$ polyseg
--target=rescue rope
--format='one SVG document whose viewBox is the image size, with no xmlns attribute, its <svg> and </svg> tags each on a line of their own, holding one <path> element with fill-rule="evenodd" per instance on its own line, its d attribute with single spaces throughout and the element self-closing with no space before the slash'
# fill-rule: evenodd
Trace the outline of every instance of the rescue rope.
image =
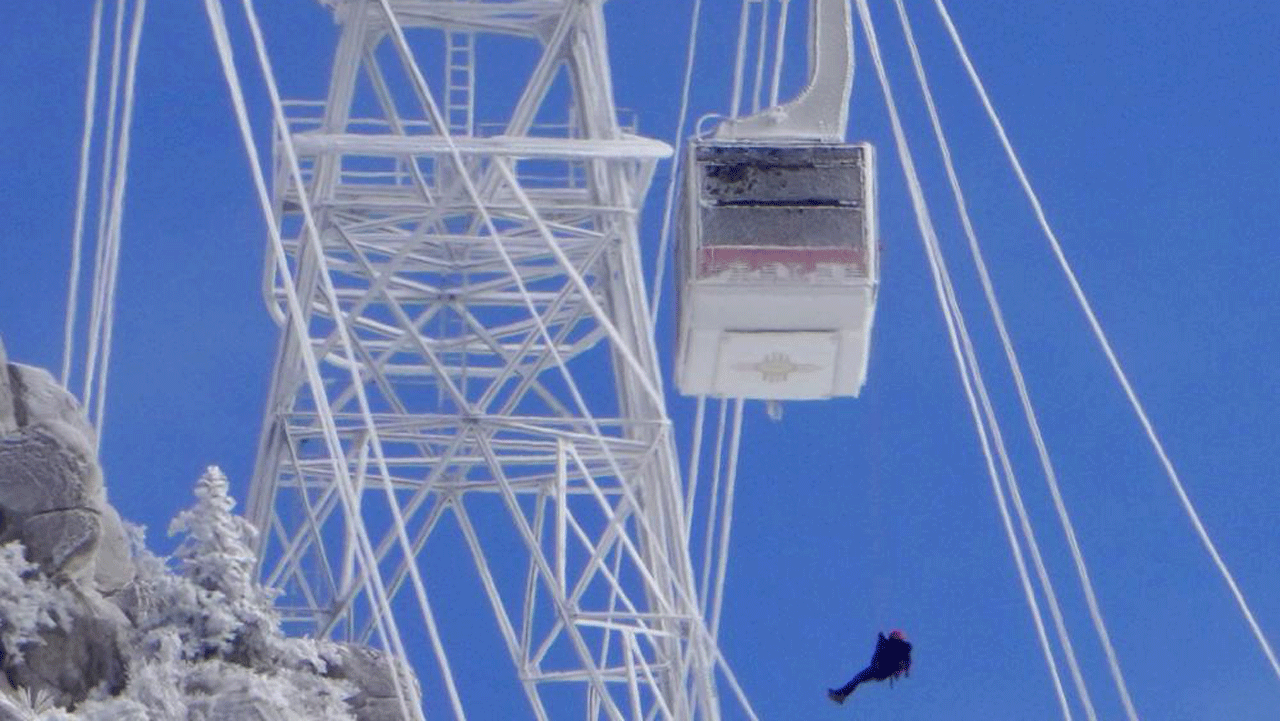
<svg viewBox="0 0 1280 721">
<path fill-rule="evenodd" d="M 933 131 L 940 148 L 948 179 L 973 260 L 978 271 L 988 307 L 997 329 L 1012 373 L 1028 426 L 1037 447 L 1042 467 L 1062 526 L 1072 551 L 1080 581 L 1088 599 L 1093 620 L 1108 651 L 1114 656 L 1096 601 L 1091 581 L 1060 491 L 1055 472 L 1032 404 L 1019 361 L 1013 346 L 971 219 L 955 169 L 950 145 L 943 131 L 936 105 L 921 59 L 909 18 L 902 0 L 895 0 L 899 17 L 930 118 Z M 1057 634 L 1086 714 L 1091 720 L 1096 717 L 1060 608 L 1032 530 L 1008 456 L 1002 454 L 1002 462 L 1013 500 L 1052 614 Z M 1117 664 L 1115 669 L 1118 688 L 1123 699 L 1129 696 Z M 989 419 L 995 415 L 988 411 Z"/>
<path fill-rule="evenodd" d="M 1229 588 L 1276 676 L 1280 679 L 1280 662 L 1253 614 L 1242 592 L 1203 524 L 1156 432 L 1154 427 L 1112 348 L 1047 218 L 1037 195 L 1033 189 L 984 86 L 976 71 L 942 0 L 935 0 L 935 4 L 971 80 L 997 133 L 1010 163 L 1081 309 L 1086 316 L 1093 333 L 1128 399 L 1163 467 L 1170 482 L 1198 536 Z"/>
<path fill-rule="evenodd" d="M 964 322 L 951 290 L 949 274 L 939 248 L 936 234 L 893 95 L 866 0 L 856 0 L 869 48 L 885 100 L 899 158 L 903 168 L 916 218 L 929 263 L 940 308 L 946 323 L 950 342 L 988 469 L 988 473 L 1027 603 L 1032 615 L 1064 718 L 1069 721 L 1072 717 L 1061 679 L 1031 582 L 1025 559 L 1020 548 L 993 457 L 985 419 L 979 408 L 974 386 L 982 384 L 982 378 L 976 367 Z M 999 445 L 1003 441 L 997 437 L 994 441 Z"/>
</svg>

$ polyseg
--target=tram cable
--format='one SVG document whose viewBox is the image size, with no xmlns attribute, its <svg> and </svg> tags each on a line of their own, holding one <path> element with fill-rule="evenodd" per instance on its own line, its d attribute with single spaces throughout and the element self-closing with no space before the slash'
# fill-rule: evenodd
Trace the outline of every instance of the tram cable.
<svg viewBox="0 0 1280 721">
<path fill-rule="evenodd" d="M 254 140 L 247 105 L 234 59 L 234 52 L 221 0 L 205 0 L 205 8 L 230 94 L 260 205 L 265 217 L 272 218 L 271 199 Z M 387 662 L 396 701 L 404 719 L 422 719 L 421 708 L 414 690 L 406 687 L 397 668 L 397 664 L 407 664 L 407 656 L 393 614 L 373 613 L 375 624 L 383 648 L 388 649 Z M 251 3 L 246 1 L 245 14 L 254 30 L 259 62 L 272 92 L 273 108 L 278 107 L 278 98 L 270 78 L 255 11 Z M 304 342 L 299 342 L 300 355 L 312 388 L 323 388 L 314 348 Z M 334 462 L 334 471 L 337 478 L 347 480 L 337 484 L 341 501 L 348 511 L 359 506 L 346 473 L 346 464 Z M 289 273 L 281 273 L 290 317 L 294 319 L 304 318 L 299 293 Z M 375 567 L 377 562 L 368 533 L 363 524 L 355 524 L 355 545 L 365 564 Z M 379 607 L 386 608 L 390 605 L 379 573 L 365 574 L 364 584 Z M 280 232 L 274 223 L 267 222 L 271 245 L 278 267 L 287 267 L 287 256 Z M 331 422 L 332 414 L 320 414 L 326 441 L 330 447 L 340 447 L 337 428 Z M 315 398 L 322 407 L 328 404 L 327 396 L 319 392 Z"/>
<path fill-rule="evenodd" d="M 1227 585 L 1276 676 L 1280 679 L 1280 662 L 1257 621 L 1236 581 L 1206 530 L 1176 470 L 1168 456 L 1143 405 L 1136 394 L 1076 277 L 1056 235 L 1049 224 L 1039 199 L 1031 185 L 1000 120 L 959 36 L 950 16 L 941 0 L 935 0 L 935 4 L 971 80 L 998 135 L 1007 157 L 1030 203 L 1044 233 L 1101 348 L 1160 461 L 1170 482 L 1198 536 Z"/>
<path fill-rule="evenodd" d="M 146 10 L 146 0 L 116 0 L 113 29 L 107 99 L 103 112 L 106 118 L 101 150 L 99 187 L 94 201 L 97 212 L 97 228 L 94 240 L 94 266 L 89 299 L 87 342 L 83 359 L 80 401 L 96 432 L 96 441 L 100 447 L 105 418 L 105 400 L 116 311 L 115 299 L 120 258 L 123 217 L 128 176 L 140 46 Z M 105 19 L 102 0 L 96 0 L 94 7 L 84 95 L 84 113 L 64 325 L 61 383 L 70 388 L 76 361 L 76 336 L 86 241 L 89 200 L 88 186 L 93 164 L 93 147 L 98 118 L 98 87 L 102 81 L 101 65 Z"/>
<path fill-rule="evenodd" d="M 265 216 L 271 217 L 263 170 L 252 142 L 245 103 L 232 57 L 228 31 L 222 13 L 222 0 L 206 0 L 206 6 L 223 61 L 224 74 L 231 89 L 243 140 L 248 154 Z M 461 153 L 444 123 L 438 120 L 441 116 L 425 80 L 415 71 L 412 79 L 419 98 L 427 108 L 447 146 L 468 195 L 475 204 L 491 237 L 498 238 L 493 219 L 472 180 L 466 172 Z M 591 426 L 596 435 L 600 435 L 598 421 L 589 412 L 579 389 L 567 373 L 564 360 L 559 354 L 544 320 L 537 312 L 529 292 L 512 267 L 512 273 L 541 337 L 545 342 L 586 422 Z M 284 127 L 285 123 L 282 107 L 251 0 L 242 0 L 253 37 L 264 80 L 271 97 L 277 126 Z M 550 249 L 578 287 L 583 287 L 583 281 L 563 255 L 563 251 L 552 242 L 529 200 L 521 191 L 515 180 L 512 169 L 501 161 L 495 165 L 543 236 L 548 238 Z M 697 624 L 696 633 L 710 643 L 710 652 L 749 718 L 756 716 L 732 671 L 717 648 L 705 624 Z M 401 56 L 407 56 L 407 41 L 387 2 L 380 2 L 384 15 L 391 20 L 392 37 Z M 622 354 L 629 365 L 636 368 L 640 384 L 647 393 L 656 400 L 661 398 L 651 379 L 643 374 L 636 359 L 619 343 Z M 367 568 L 376 568 L 376 560 L 364 529 L 359 527 L 357 540 Z M 584 289 L 584 300 L 596 313 L 607 334 L 616 341 L 619 331 L 610 325 L 599 310 L 597 301 Z M 404 657 L 403 648 L 391 614 L 374 614 L 379 622 L 386 616 L 388 635 L 396 647 L 396 655 Z M 297 157 L 289 135 L 285 134 L 283 146 L 289 158 L 289 165 L 296 184 L 301 187 Z M 321 386 L 314 359 L 310 353 L 310 348 L 303 344 L 303 352 L 311 385 L 317 388 Z M 366 573 L 373 585 L 378 604 L 385 609 L 389 600 L 378 573 Z M 277 257 L 277 265 L 284 267 L 283 245 L 278 228 L 268 221 L 271 232 L 272 247 Z M 600 449 L 614 474 L 619 477 L 623 475 L 611 449 L 606 445 Z M 290 283 L 287 292 L 291 317 L 301 317 L 295 290 Z M 354 368 L 352 342 L 338 327 L 349 367 Z M 627 504 L 634 508 L 641 507 L 632 490 L 624 485 L 620 488 Z M 305 226 L 310 242 L 319 246 L 314 220 L 308 216 Z M 323 271 L 320 276 L 331 306 L 337 308 L 337 303 L 333 296 L 333 290 L 326 281 L 327 276 Z M 633 516 L 641 531 L 650 536 L 657 536 L 642 516 Z M 672 561 L 663 554 L 654 559 L 661 564 L 664 573 L 673 573 Z M 335 429 L 328 425 L 325 430 L 331 448 L 339 448 Z M 637 555 L 638 551 L 627 535 L 623 534 L 620 540 L 630 554 Z M 344 504 L 354 507 L 354 500 L 347 497 L 351 492 L 345 483 L 340 483 Z M 508 266 L 512 266 L 512 258 L 500 242 L 494 244 Z M 429 631 L 438 656 L 442 653 L 432 625 L 428 620 Z M 383 464 L 379 444 L 375 437 L 373 445 L 379 464 Z M 369 411 L 365 400 L 360 397 L 361 413 L 367 418 Z M 397 518 L 397 533 L 404 544 L 402 524 Z M 460 719 L 461 710 L 456 698 L 450 698 Z M 352 379 L 358 397 L 362 395 L 358 379 Z M 304 214 L 309 216 L 310 212 L 304 196 L 302 207 Z M 341 478 L 345 469 L 339 464 L 334 468 Z M 427 614 L 425 599 L 418 604 Z M 572 450 L 580 468 L 586 469 Z M 652 586 L 654 581 L 646 576 L 646 581 Z M 681 603 L 690 601 L 681 595 Z M 604 694 L 602 686 L 596 690 Z M 323 399 L 324 393 L 317 393 Z"/>
<path fill-rule="evenodd" d="M 983 449 L 1008 538 L 1065 718 L 1071 719 L 1070 708 L 1009 509 L 1012 500 L 1023 540 L 1027 545 L 1080 701 L 1089 720 L 1097 718 L 1053 586 L 1042 557 L 978 363 L 923 195 L 897 111 L 865 0 L 859 0 L 858 5 L 893 123 L 895 137 L 935 281 L 935 286 Z M 968 213 L 904 5 L 897 0 L 898 11 L 937 140 L 942 150 L 949 179 L 990 310 L 998 328 L 1007 359 L 1013 371 L 1021 403 L 1071 552 L 1097 633 L 1106 652 L 1112 675 L 1129 718 L 1136 721 L 1137 715 L 1118 664 L 1054 470 Z M 737 117 L 740 112 L 752 2 L 760 2 L 760 9 L 754 101 L 760 97 L 768 18 L 767 0 L 744 0 L 741 11 L 730 116 Z M 703 604 L 709 591 L 718 597 L 723 591 L 721 580 L 712 587 L 707 581 L 712 558 L 710 538 L 717 526 L 719 478 L 723 462 L 725 400 L 722 401 L 707 537 L 703 563 Z M 668 186 L 658 277 L 663 275 L 669 237 L 677 173 L 673 173 Z M 699 397 L 692 464 L 699 464 L 705 419 L 705 397 Z M 687 60 L 686 81 L 690 76 L 695 50 L 698 12 L 695 8 Z M 687 107 L 689 86 L 686 82 L 677 138 L 678 144 Z M 780 16 L 776 52 L 780 50 L 784 17 Z M 696 491 L 692 484 L 688 491 L 690 516 Z M 655 288 L 654 312 L 656 317 L 661 286 Z M 726 497 L 723 524 L 727 524 L 730 499 Z M 773 99 L 779 71 L 775 64 Z M 723 545 L 718 563 L 725 563 Z M 696 480 L 697 470 L 691 466 L 691 476 Z M 993 452 L 1001 464 L 998 472 Z M 732 484 L 732 469 L 726 484 Z"/>
<path fill-rule="evenodd" d="M 94 426 L 99 432 L 99 443 L 105 420 L 106 391 L 112 347 L 116 306 L 115 302 L 121 247 L 121 239 L 126 186 L 128 175 L 138 60 L 147 0 L 137 0 L 134 7 L 125 81 L 120 137 L 113 172 L 107 247 L 105 273 L 102 283 L 102 313 L 101 368 L 97 380 L 97 402 Z"/>
<path fill-rule="evenodd" d="M 96 117 L 96 99 L 99 80 L 99 60 L 102 30 L 103 0 L 95 0 L 93 13 L 88 68 L 86 74 L 83 129 L 80 152 L 80 164 L 77 182 L 77 195 L 65 315 L 63 355 L 60 382 L 63 387 L 69 387 L 73 353 L 83 248 L 84 244 L 83 232 L 87 210 L 87 194 L 93 134 Z"/>
<path fill-rule="evenodd" d="M 1029 605 L 1031 607 L 1065 718 L 1072 717 L 1009 508 L 1011 500 L 1018 517 L 1023 540 L 1029 549 L 1076 687 L 1089 719 L 1096 717 L 1031 526 L 902 127 L 880 53 L 866 0 L 856 0 L 888 108 L 936 290 L 986 460 L 989 474 Z M 952 163 L 950 152 L 902 0 L 895 1 L 980 281 L 1011 368 L 1025 417 L 1082 585 L 1098 637 L 1130 720 L 1138 719 L 1111 642 Z M 1003 144 L 1005 151 L 1084 313 L 1155 450 L 1194 527 L 1224 577 L 1276 674 L 1280 678 L 1279 664 L 1232 575 L 1209 537 L 1145 411 L 1121 367 L 1063 252 L 941 0 L 934 1 Z M 722 602 L 744 400 L 736 399 L 730 450 L 726 466 L 724 450 L 729 399 L 722 399 L 706 539 L 706 552 L 703 558 L 701 597 L 704 617 L 708 600 L 713 599 L 709 636 L 714 641 Z M 102 352 L 98 416 L 101 419 L 114 306 L 115 270 L 118 267 L 118 216 L 112 215 L 106 226 L 116 228 L 115 244 L 99 247 L 101 282 L 95 278 L 94 333 L 101 333 L 107 345 Z M 754 110 L 764 89 L 765 38 L 768 37 L 768 0 L 744 0 L 731 115 L 737 117 L 742 95 L 744 57 L 750 4 L 757 1 L 761 7 L 759 42 L 753 95 Z M 672 160 L 650 317 L 656 323 L 675 210 L 674 195 L 679 178 L 680 153 Z M 699 396 L 689 488 L 687 490 L 685 536 L 690 537 L 707 397 Z M 686 121 L 701 1 L 695 0 L 679 121 L 676 128 L 677 148 L 680 147 Z M 786 1 L 779 22 L 771 99 L 776 104 Z M 75 284 L 70 290 L 63 376 L 69 375 Z M 123 205 L 123 180 L 112 186 L 112 211 Z M 132 75 L 128 83 L 124 125 L 127 127 L 132 102 Z M 127 135 L 123 135 L 118 165 L 127 167 Z M 83 226 L 83 198 L 77 203 L 77 236 Z M 91 129 L 87 118 L 82 156 L 87 158 Z M 79 273 L 79 246 L 74 246 L 73 278 Z M 722 470 L 725 472 L 723 511 L 718 499 Z M 514 187 L 513 170 L 507 166 L 498 166 Z M 717 553 L 711 552 L 716 532 L 720 531 Z M 86 106 L 92 106 L 92 88 L 86 90 Z M 136 47 L 131 50 L 131 64 L 136 62 Z M 548 333 L 535 312 L 542 334 Z M 711 566 L 716 565 L 715 581 L 711 581 Z M 86 397 L 91 391 L 86 372 Z M 99 40 L 96 19 L 94 45 Z"/>
<path fill-rule="evenodd" d="M 713 640 L 717 638 L 722 608 L 735 494 L 739 452 L 743 419 L 744 400 L 737 397 L 734 401 L 734 412 L 726 474 L 724 509 L 720 529 L 718 560 L 710 621 L 710 631 Z"/>
<path fill-rule="evenodd" d="M 668 256 L 671 243 L 672 227 L 676 210 L 676 192 L 681 174 L 681 159 L 689 106 L 695 61 L 702 0 L 692 0 L 690 25 L 686 46 L 686 60 L 674 141 L 675 152 L 671 161 L 663 208 L 663 220 L 660 232 L 659 246 L 655 266 L 655 279 L 653 284 L 650 307 L 650 325 L 656 327 L 660 311 Z M 696 424 L 696 433 L 700 433 L 701 424 Z"/>
</svg>

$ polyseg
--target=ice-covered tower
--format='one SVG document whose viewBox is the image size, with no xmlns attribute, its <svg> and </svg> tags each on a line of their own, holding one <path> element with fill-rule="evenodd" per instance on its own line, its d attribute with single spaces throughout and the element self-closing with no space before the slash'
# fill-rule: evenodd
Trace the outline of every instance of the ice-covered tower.
<svg viewBox="0 0 1280 721">
<path fill-rule="evenodd" d="M 263 578 L 284 590 L 279 602 L 288 620 L 324 634 L 381 644 L 406 655 L 421 679 L 421 695 L 408 684 L 404 694 L 435 716 L 458 717 L 494 684 L 455 672 L 456 661 L 475 652 L 452 630 L 479 612 L 491 612 L 511 664 L 491 672 L 518 680 L 535 718 L 718 719 L 714 684 L 716 652 L 700 618 L 687 549 L 685 515 L 648 315 L 637 240 L 637 216 L 656 163 L 672 152 L 668 145 L 636 136 L 614 107 L 601 3 L 570 0 L 342 0 L 327 3 L 341 28 L 326 99 L 286 103 L 288 126 L 274 131 L 274 209 L 284 251 L 268 255 L 269 308 L 282 331 L 249 509 L 259 529 Z M 442 588 L 476 582 L 490 601 L 488 609 L 442 607 Z"/>
</svg>

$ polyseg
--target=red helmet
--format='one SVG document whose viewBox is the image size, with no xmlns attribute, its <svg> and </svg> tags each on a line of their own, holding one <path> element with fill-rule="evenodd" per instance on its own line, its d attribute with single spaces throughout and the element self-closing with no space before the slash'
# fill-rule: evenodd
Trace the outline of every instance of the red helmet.
<svg viewBox="0 0 1280 721">
<path fill-rule="evenodd" d="M 890 634 L 889 637 L 894 639 L 905 640 L 905 636 L 904 632 L 898 629 L 894 629 Z"/>
</svg>

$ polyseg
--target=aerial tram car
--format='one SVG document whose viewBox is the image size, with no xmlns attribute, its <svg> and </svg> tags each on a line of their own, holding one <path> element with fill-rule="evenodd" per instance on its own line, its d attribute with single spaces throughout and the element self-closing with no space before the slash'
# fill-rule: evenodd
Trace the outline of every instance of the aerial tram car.
<svg viewBox="0 0 1280 721">
<path fill-rule="evenodd" d="M 694 137 L 688 144 L 677 262 L 678 349 L 675 384 L 683 394 L 774 400 L 804 400 L 858 395 L 865 381 L 879 278 L 874 150 L 870 144 L 845 142 L 853 70 L 851 16 L 848 0 L 813 0 L 810 10 L 810 79 L 796 99 L 749 116 L 724 120 L 706 137 Z"/>
</svg>

